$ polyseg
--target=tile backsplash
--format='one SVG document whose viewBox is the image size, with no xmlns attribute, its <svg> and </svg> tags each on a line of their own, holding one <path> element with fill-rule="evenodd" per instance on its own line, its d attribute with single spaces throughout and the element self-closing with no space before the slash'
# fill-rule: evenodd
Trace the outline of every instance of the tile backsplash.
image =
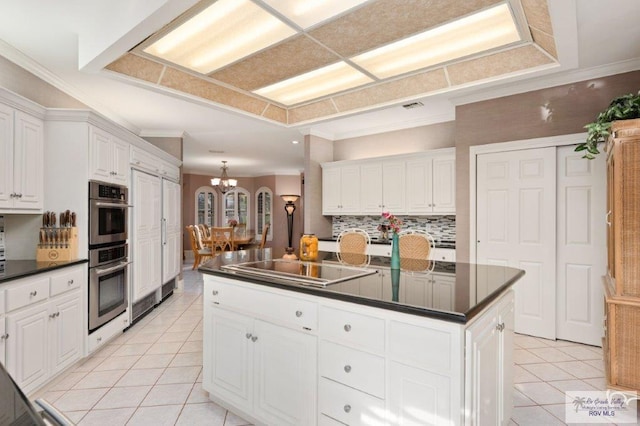
<svg viewBox="0 0 640 426">
<path fill-rule="evenodd" d="M 456 224 L 454 215 L 446 216 L 398 216 L 403 222 L 402 230 L 415 229 L 423 230 L 428 232 L 433 236 L 435 240 L 455 240 L 456 236 Z M 377 230 L 379 224 L 388 223 L 380 216 L 333 216 L 332 225 L 332 237 L 335 238 L 344 230 L 352 228 L 359 228 L 368 232 L 372 240 L 377 240 L 381 239 L 381 232 Z"/>
</svg>

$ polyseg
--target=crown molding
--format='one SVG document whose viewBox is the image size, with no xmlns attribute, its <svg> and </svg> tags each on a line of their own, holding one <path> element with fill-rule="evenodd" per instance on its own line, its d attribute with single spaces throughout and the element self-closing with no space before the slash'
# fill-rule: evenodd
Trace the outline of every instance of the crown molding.
<svg viewBox="0 0 640 426">
<path fill-rule="evenodd" d="M 46 108 L 22 96 L 4 88 L 0 87 L 0 98 L 4 104 L 44 120 L 46 112 Z"/>
</svg>

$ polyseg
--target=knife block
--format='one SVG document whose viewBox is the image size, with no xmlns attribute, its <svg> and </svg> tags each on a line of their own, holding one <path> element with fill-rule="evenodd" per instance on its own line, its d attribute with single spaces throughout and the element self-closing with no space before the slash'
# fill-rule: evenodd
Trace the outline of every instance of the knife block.
<svg viewBox="0 0 640 426">
<path fill-rule="evenodd" d="M 69 231 L 68 247 L 66 244 L 62 243 L 57 246 L 54 243 L 50 248 L 44 244 L 38 244 L 36 255 L 36 261 L 40 262 L 65 261 L 77 259 L 78 249 L 78 236 L 77 227 L 72 227 L 68 228 L 45 228 L 48 230 L 54 230 L 54 232 L 62 232 L 64 229 Z"/>
</svg>

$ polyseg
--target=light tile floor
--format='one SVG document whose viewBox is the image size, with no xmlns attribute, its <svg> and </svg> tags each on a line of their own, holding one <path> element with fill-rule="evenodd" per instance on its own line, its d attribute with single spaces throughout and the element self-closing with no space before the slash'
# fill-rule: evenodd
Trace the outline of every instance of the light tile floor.
<svg viewBox="0 0 640 426">
<path fill-rule="evenodd" d="M 245 420 L 209 400 L 202 388 L 202 275 L 184 264 L 184 291 L 175 294 L 121 336 L 59 377 L 32 397 L 43 397 L 60 409 L 73 421 L 80 425 L 178 425 L 237 426 L 249 424 Z M 554 341 L 522 335 L 515 335 L 514 407 L 510 425 L 565 425 L 565 390 L 606 390 L 601 348 L 562 341 Z"/>
</svg>

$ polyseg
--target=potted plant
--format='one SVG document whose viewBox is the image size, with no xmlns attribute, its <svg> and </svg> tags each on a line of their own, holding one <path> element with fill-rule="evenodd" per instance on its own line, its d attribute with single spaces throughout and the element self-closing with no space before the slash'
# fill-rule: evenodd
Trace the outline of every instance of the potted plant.
<svg viewBox="0 0 640 426">
<path fill-rule="evenodd" d="M 600 142 L 604 142 L 609 137 L 611 124 L 613 121 L 640 118 L 640 92 L 637 94 L 629 94 L 618 97 L 613 100 L 606 109 L 598 114 L 596 121 L 588 124 L 585 127 L 588 133 L 586 141 L 579 144 L 574 151 L 587 151 L 582 158 L 593 159 L 599 152 L 597 145 Z"/>
</svg>

